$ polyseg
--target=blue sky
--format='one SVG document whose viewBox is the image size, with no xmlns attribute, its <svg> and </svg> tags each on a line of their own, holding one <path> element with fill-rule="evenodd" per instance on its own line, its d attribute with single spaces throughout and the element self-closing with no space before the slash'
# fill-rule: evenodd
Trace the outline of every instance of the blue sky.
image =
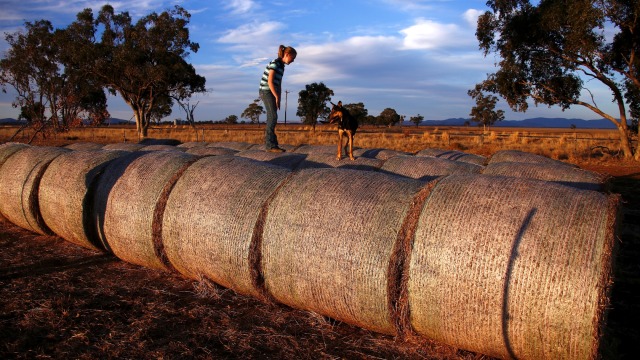
<svg viewBox="0 0 640 360">
<path fill-rule="evenodd" d="M 347 103 L 363 102 L 370 115 L 378 115 L 386 108 L 392 108 L 408 118 L 417 114 L 435 120 L 458 117 L 467 118 L 474 103 L 466 92 L 496 70 L 493 64 L 499 60 L 491 53 L 486 59 L 479 50 L 475 34 L 477 16 L 487 10 L 486 0 L 443 0 L 297 1 L 291 0 L 165 1 L 155 0 L 133 1 L 46 1 L 0 0 L 0 33 L 14 32 L 23 28 L 24 21 L 49 20 L 57 27 L 64 27 L 74 20 L 76 14 L 85 8 L 92 8 L 96 14 L 104 4 L 110 3 L 117 12 L 128 11 L 135 21 L 141 16 L 180 5 L 191 13 L 190 33 L 192 41 L 199 43 L 201 49 L 189 57 L 197 72 L 206 77 L 210 93 L 193 97 L 191 104 L 199 103 L 194 113 L 196 120 L 220 120 L 230 115 L 239 115 L 257 97 L 259 79 L 267 62 L 276 57 L 279 44 L 291 45 L 299 51 L 296 61 L 287 67 L 283 81 L 283 89 L 289 90 L 287 102 L 287 121 L 296 121 L 298 94 L 308 83 L 321 82 L 334 91 L 333 101 Z M 535 117 L 558 117 L 596 119 L 597 115 L 581 107 L 562 112 L 559 107 L 533 106 L 525 114 L 508 111 L 505 100 L 500 100 L 499 107 L 506 110 L 506 119 L 513 120 Z M 109 98 L 109 111 L 113 117 L 129 119 L 133 113 L 120 98 Z M 610 102 L 610 93 L 599 85 L 589 83 L 588 87 L 606 110 L 617 116 Z M 0 94 L 0 118 L 17 116 L 18 111 L 10 106 L 13 96 L 9 88 L 8 94 Z M 170 118 L 185 118 L 184 112 L 176 106 Z M 2 35 L 0 51 L 4 53 L 8 47 Z M 284 101 L 279 120 L 284 121 Z"/>
</svg>

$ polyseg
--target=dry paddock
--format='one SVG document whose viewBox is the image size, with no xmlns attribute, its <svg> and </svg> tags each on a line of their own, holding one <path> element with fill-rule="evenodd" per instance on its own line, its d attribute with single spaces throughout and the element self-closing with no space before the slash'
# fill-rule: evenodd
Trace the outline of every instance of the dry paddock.
<svg viewBox="0 0 640 360">
<path fill-rule="evenodd" d="M 283 304 L 402 339 L 430 339 L 459 348 L 502 358 L 595 358 L 601 351 L 604 311 L 609 304 L 613 253 L 618 236 L 619 196 L 607 194 L 607 178 L 585 170 L 581 178 L 536 178 L 538 172 L 519 172 L 516 176 L 482 175 L 491 165 L 488 157 L 481 165 L 477 157 L 462 152 L 441 151 L 417 154 L 408 157 L 418 159 L 423 171 L 417 174 L 403 174 L 383 166 L 395 158 L 409 155 L 375 151 L 359 156 L 360 161 L 335 164 L 327 147 L 308 147 L 283 166 L 236 155 L 248 150 L 241 143 L 212 143 L 208 147 L 232 149 L 235 154 L 202 157 L 189 152 L 201 146 L 178 146 L 174 151 L 69 150 L 34 166 L 60 170 L 85 185 L 72 187 L 81 194 L 46 201 L 48 192 L 33 189 L 56 188 L 57 177 L 38 170 L 37 184 L 23 187 L 20 195 L 3 194 L 3 199 L 44 199 L 23 205 L 21 217 L 10 206 L 2 214 L 14 223 L 35 232 L 32 222 L 20 223 L 27 214 L 44 224 L 42 233 L 53 232 L 55 225 L 47 227 L 46 208 L 68 201 L 61 207 L 80 209 L 81 224 L 75 230 L 76 237 L 68 240 L 94 250 L 112 252 L 117 258 L 150 268 L 160 268 L 208 284 L 210 281 L 269 304 Z M 20 154 L 36 151 L 32 147 L 6 150 L 14 146 L 5 144 L 1 149 L 12 153 L 4 157 L 0 177 L 4 182 L 20 176 Z M 448 167 L 450 174 L 439 173 L 441 166 L 424 166 L 425 158 L 466 165 Z M 554 164 L 560 173 L 573 166 Z M 87 151 L 101 156 L 90 163 Z M 65 239 L 73 237 L 60 230 L 56 234 Z M 25 185 L 35 181 L 23 174 Z M 61 222 L 55 215 L 49 223 Z"/>
</svg>

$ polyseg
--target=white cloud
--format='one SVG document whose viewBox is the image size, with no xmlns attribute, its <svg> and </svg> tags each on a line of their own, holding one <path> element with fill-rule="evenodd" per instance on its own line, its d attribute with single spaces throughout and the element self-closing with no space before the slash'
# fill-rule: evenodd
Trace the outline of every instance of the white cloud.
<svg viewBox="0 0 640 360">
<path fill-rule="evenodd" d="M 463 15 L 463 17 L 470 27 L 476 28 L 478 19 L 483 13 L 484 15 L 484 11 L 479 10 L 475 9 L 468 9 Z"/>
<path fill-rule="evenodd" d="M 253 23 L 242 25 L 239 27 L 226 31 L 224 35 L 218 38 L 218 42 L 223 43 L 243 45 L 252 44 L 260 44 L 265 42 L 265 40 L 270 38 L 280 30 L 284 28 L 284 24 L 274 21 L 268 21 L 270 22 L 257 23 Z"/>
<path fill-rule="evenodd" d="M 452 48 L 464 46 L 468 46 L 473 39 L 473 34 L 462 29 L 457 24 L 446 24 L 440 23 L 430 20 L 418 19 L 414 25 L 400 31 L 404 36 L 403 44 L 405 49 L 412 50 L 428 50 L 444 48 Z"/>
<path fill-rule="evenodd" d="M 251 0 L 233 0 L 226 4 L 224 8 L 230 10 L 234 14 L 244 14 L 248 13 L 253 10 L 256 6 L 255 2 Z"/>
</svg>

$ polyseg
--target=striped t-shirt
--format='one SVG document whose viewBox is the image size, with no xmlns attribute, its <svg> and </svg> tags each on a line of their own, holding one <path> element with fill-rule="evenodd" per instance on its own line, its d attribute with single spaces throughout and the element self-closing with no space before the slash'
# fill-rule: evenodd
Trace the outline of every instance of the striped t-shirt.
<svg viewBox="0 0 640 360">
<path fill-rule="evenodd" d="M 260 84 L 260 90 L 270 90 L 268 82 L 270 69 L 275 71 L 273 81 L 277 91 L 281 90 L 281 83 L 284 72 L 284 63 L 281 58 L 277 58 L 269 63 L 266 67 L 261 79 Z"/>
</svg>

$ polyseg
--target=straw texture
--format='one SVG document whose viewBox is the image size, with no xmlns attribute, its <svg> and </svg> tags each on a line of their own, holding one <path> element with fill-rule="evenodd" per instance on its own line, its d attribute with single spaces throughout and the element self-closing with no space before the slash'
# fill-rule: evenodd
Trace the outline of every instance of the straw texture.
<svg viewBox="0 0 640 360">
<path fill-rule="evenodd" d="M 238 142 L 231 141 L 227 142 L 215 142 L 209 143 L 209 146 L 213 147 L 217 147 L 230 149 L 238 151 L 250 149 L 254 144 L 243 142 Z"/>
<path fill-rule="evenodd" d="M 386 160 L 381 168 L 381 171 L 425 181 L 429 181 L 445 175 L 460 174 L 481 173 L 483 167 L 478 165 L 450 160 L 432 157 L 399 155 Z"/>
<path fill-rule="evenodd" d="M 181 147 L 183 148 L 190 149 L 200 147 L 205 147 L 209 145 L 209 143 L 208 142 L 200 141 L 193 141 L 191 142 L 187 142 L 177 145 L 177 147 Z"/>
<path fill-rule="evenodd" d="M 320 153 L 325 154 L 332 154 L 337 155 L 337 142 L 336 145 L 309 145 L 305 144 L 298 147 L 293 151 L 297 153 L 308 154 L 316 154 Z M 354 147 L 354 153 L 356 150 Z"/>
<path fill-rule="evenodd" d="M 182 152 L 186 151 L 186 149 L 172 145 L 163 145 L 160 144 L 156 145 L 147 145 L 138 150 L 141 151 L 177 151 Z"/>
<path fill-rule="evenodd" d="M 415 156 L 427 156 L 440 158 L 457 161 L 469 163 L 477 165 L 485 165 L 488 159 L 481 155 L 471 154 L 455 150 L 447 150 L 435 148 L 429 148 L 419 151 Z"/>
<path fill-rule="evenodd" d="M 511 162 L 490 163 L 482 172 L 487 175 L 494 175 L 518 177 L 536 179 L 557 182 L 566 185 L 582 189 L 593 190 L 602 190 L 607 180 L 605 175 L 571 166 L 567 166 L 562 163 L 533 163 Z"/>
<path fill-rule="evenodd" d="M 306 156 L 305 154 L 291 153 L 275 153 L 267 152 L 259 150 L 247 150 L 236 153 L 236 156 L 243 157 L 255 160 L 266 162 L 270 164 L 279 166 L 284 167 L 290 169 L 296 169 L 303 160 L 305 160 Z"/>
<path fill-rule="evenodd" d="M 386 160 L 395 156 L 402 155 L 411 155 L 410 153 L 399 151 L 380 148 L 372 149 L 367 149 L 361 148 L 363 149 L 358 149 L 353 152 L 355 157 L 359 157 L 361 156 L 369 158 L 374 158 L 382 160 Z M 337 154 L 337 149 L 336 152 Z"/>
<path fill-rule="evenodd" d="M 522 151 L 514 150 L 501 150 L 494 153 L 490 158 L 488 164 L 503 162 L 509 162 L 530 163 L 539 164 L 562 165 L 570 167 L 576 167 L 578 166 L 549 158 L 545 156 Z"/>
<path fill-rule="evenodd" d="M 72 150 L 97 150 L 101 149 L 105 145 L 96 143 L 92 143 L 88 142 L 90 143 L 73 143 L 65 146 L 65 148 Z"/>
<path fill-rule="evenodd" d="M 410 257 L 408 288 L 411 322 L 415 330 L 423 336 L 462 348 L 501 358 L 536 359 L 587 359 L 595 357 L 603 311 L 607 302 L 607 286 L 611 270 L 611 253 L 615 239 L 614 225 L 619 199 L 598 192 L 581 190 L 552 183 L 528 179 L 477 175 L 452 175 L 440 181 L 431 192 L 418 223 L 413 250 Z"/>
<path fill-rule="evenodd" d="M 175 269 L 187 277 L 196 279 L 204 277 L 239 293 L 263 298 L 254 275 L 260 269 L 252 269 L 251 258 L 259 254 L 252 254 L 252 241 L 258 241 L 262 235 L 260 231 L 255 229 L 265 202 L 290 173 L 287 169 L 240 157 L 206 157 L 196 162 L 187 170 L 176 184 L 167 202 L 163 224 L 163 242 L 167 257 Z M 255 252 L 260 248 L 253 247 Z"/>
<path fill-rule="evenodd" d="M 179 174 L 199 158 L 182 152 L 162 151 L 147 153 L 135 159 L 122 171 L 117 169 L 107 168 L 107 170 L 121 173 L 109 191 L 104 214 L 104 236 L 109 248 L 116 256 L 125 261 L 151 268 L 162 269 L 168 269 L 163 261 L 161 253 L 156 253 L 156 245 L 154 241 L 154 231 L 161 231 L 160 224 L 154 224 L 155 219 L 164 208 L 157 208 L 163 196 L 167 197 Z M 115 164 L 118 168 L 124 164 Z"/>
<path fill-rule="evenodd" d="M 95 182 L 108 162 L 127 153 L 123 151 L 101 150 L 77 150 L 60 155 L 54 159 L 45 171 L 40 184 L 38 196 L 42 217 L 47 226 L 57 235 L 68 241 L 87 248 L 96 249 L 101 249 L 99 242 L 95 235 L 95 224 L 91 215 L 93 208 L 93 193 Z"/>
<path fill-rule="evenodd" d="M 389 283 L 396 274 L 391 274 L 390 265 L 394 259 L 395 244 L 402 225 L 415 195 L 424 184 L 418 181 L 373 172 L 339 169 L 308 169 L 295 174 L 280 190 L 271 203 L 265 223 L 262 251 L 262 268 L 267 289 L 277 301 L 296 308 L 310 310 L 349 323 L 380 332 L 392 334 L 396 332 L 395 321 L 392 317 L 389 304 L 394 294 L 389 294 Z"/>
<path fill-rule="evenodd" d="M 336 154 L 334 153 L 312 152 L 307 154 L 305 160 L 300 163 L 298 169 L 321 168 L 325 168 L 332 167 L 336 168 L 360 170 L 374 171 L 378 171 L 383 164 L 384 160 L 363 157 L 359 157 L 353 160 L 346 158 L 339 160 L 336 159 Z"/>
<path fill-rule="evenodd" d="M 132 151 L 136 151 L 144 147 L 145 147 L 145 145 L 133 143 L 111 143 L 113 144 L 108 144 L 104 145 L 102 149 L 105 150 L 115 150 Z"/>
<path fill-rule="evenodd" d="M 9 157 L 18 151 L 28 147 L 30 146 L 22 143 L 15 143 L 12 142 L 8 143 L 0 144 L 0 169 L 2 166 Z"/>
<path fill-rule="evenodd" d="M 186 152 L 190 154 L 201 156 L 213 156 L 234 155 L 239 151 L 225 148 L 206 146 L 208 147 L 197 147 L 188 149 Z"/>
<path fill-rule="evenodd" d="M 60 155 L 71 150 L 54 147 L 37 147 L 26 147 L 16 152 L 6 160 L 0 169 L 0 212 L 11 222 L 21 227 L 40 234 L 47 234 L 51 233 L 42 219 L 39 208 L 38 195 L 39 186 L 44 172 L 51 161 Z"/>
</svg>

